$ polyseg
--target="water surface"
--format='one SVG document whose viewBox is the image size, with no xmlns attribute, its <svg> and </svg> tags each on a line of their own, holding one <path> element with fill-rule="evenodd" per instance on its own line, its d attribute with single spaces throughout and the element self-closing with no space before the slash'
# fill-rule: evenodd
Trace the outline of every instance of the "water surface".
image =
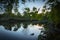
<svg viewBox="0 0 60 40">
<path fill-rule="evenodd" d="M 41 31 L 45 28 L 43 28 L 41 24 L 41 26 L 38 24 L 26 23 L 2 23 L 4 24 L 0 24 L 0 40 L 37 40 L 39 35 L 40 35 Z"/>
</svg>

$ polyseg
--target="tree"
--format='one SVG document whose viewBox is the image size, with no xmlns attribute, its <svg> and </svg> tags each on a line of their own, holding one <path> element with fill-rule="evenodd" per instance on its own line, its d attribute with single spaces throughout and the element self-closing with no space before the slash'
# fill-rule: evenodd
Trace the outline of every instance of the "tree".
<svg viewBox="0 0 60 40">
<path fill-rule="evenodd" d="M 60 10 L 59 12 L 60 8 L 60 1 L 58 0 L 47 0 L 46 7 L 48 6 L 47 5 L 51 7 L 47 8 L 45 8 L 49 10 L 51 9 L 51 12 L 50 11 L 48 15 L 47 13 L 48 18 L 49 22 L 48 20 L 47 26 L 49 30 L 48 31 L 47 36 L 49 36 L 45 39 L 48 40 L 56 40 L 60 39 L 60 32 L 59 34 L 60 30 L 59 32 L 60 28 L 60 20 L 59 22 L 60 18 Z M 52 36 L 51 37 L 51 35 L 52 35 Z"/>
<path fill-rule="evenodd" d="M 0 4 L 1 4 L 0 6 L 2 9 L 5 9 L 6 13 L 11 14 L 14 3 L 17 6 L 18 3 L 18 0 L 0 0 Z M 2 5 L 2 6 L 1 6 Z M 2 7 L 3 7 L 3 8 Z"/>
</svg>

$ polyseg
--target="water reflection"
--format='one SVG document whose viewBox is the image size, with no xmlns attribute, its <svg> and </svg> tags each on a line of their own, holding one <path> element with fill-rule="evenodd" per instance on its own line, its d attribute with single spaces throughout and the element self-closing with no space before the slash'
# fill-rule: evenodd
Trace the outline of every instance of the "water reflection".
<svg viewBox="0 0 60 40">
<path fill-rule="evenodd" d="M 0 24 L 0 40 L 5 40 L 6 38 L 6 40 L 10 39 L 8 40 L 13 40 L 11 39 L 16 40 L 37 40 L 38 38 L 39 33 L 40 34 L 43 29 L 44 31 L 44 29 L 41 25 L 37 24 L 28 23 L 24 22 L 26 23 L 4 23 Z M 3 38 L 4 38 L 4 39 L 3 39 Z"/>
</svg>

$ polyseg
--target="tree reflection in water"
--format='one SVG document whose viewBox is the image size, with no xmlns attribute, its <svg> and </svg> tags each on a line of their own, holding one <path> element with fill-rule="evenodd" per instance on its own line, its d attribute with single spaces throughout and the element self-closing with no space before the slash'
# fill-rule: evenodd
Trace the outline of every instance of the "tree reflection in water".
<svg viewBox="0 0 60 40">
<path fill-rule="evenodd" d="M 25 35 L 27 34 L 27 29 L 29 24 L 30 25 L 32 23 L 24 22 L 24 23 L 0 23 L 0 25 L 3 25 L 3 26 L 6 30 L 9 30 L 9 31 L 17 31 L 19 28 L 21 28 L 21 25 L 25 29 L 23 31 Z M 45 34 L 43 34 L 44 33 L 44 28 L 43 27 L 40 27 L 39 29 L 38 26 L 41 26 L 42 24 L 37 24 L 37 23 L 34 24 L 33 22 L 32 25 L 35 25 L 37 29 L 38 28 L 38 30 L 42 30 L 41 33 L 39 34 L 39 36 L 38 36 L 38 40 L 40 40 L 40 37 L 42 35 L 44 36 Z M 30 33 L 31 36 L 34 36 L 35 34 L 34 32 Z M 34 26 L 31 27 L 34 29 Z M 37 26 L 36 25 L 37 25 Z M 31 29 L 30 30 L 31 30 Z M 32 30 L 33 31 L 33 30 Z"/>
<path fill-rule="evenodd" d="M 6 30 L 10 30 L 11 32 L 12 28 L 13 27 L 14 27 L 13 31 L 17 31 L 21 26 L 21 23 L 4 23 L 0 24 L 3 25 Z M 23 25 L 22 24 L 23 28 L 27 28 L 27 25 L 30 23 L 22 23 Z"/>
</svg>

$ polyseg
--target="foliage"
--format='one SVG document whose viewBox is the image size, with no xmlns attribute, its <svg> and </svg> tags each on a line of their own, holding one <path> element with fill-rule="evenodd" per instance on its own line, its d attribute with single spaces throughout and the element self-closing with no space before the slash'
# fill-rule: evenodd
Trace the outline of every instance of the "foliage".
<svg viewBox="0 0 60 40">
<path fill-rule="evenodd" d="M 48 19 L 48 22 L 45 25 L 44 27 L 47 27 L 48 28 L 48 30 L 46 30 L 48 32 L 46 33 L 47 35 L 46 36 L 43 36 L 43 37 L 41 36 L 41 38 L 43 38 L 44 40 L 58 40 L 59 39 L 60 40 L 60 33 L 59 33 L 60 31 L 59 30 L 60 30 L 60 21 L 59 21 L 60 20 L 60 12 L 59 11 L 60 10 L 60 1 L 59 0 L 47 0 L 47 2 L 45 6 L 47 7 L 47 5 L 50 6 L 50 9 L 49 10 L 51 9 L 51 11 L 50 12 L 46 12 L 46 14 L 45 14 Z M 45 37 L 44 39 L 43 37 Z M 46 37 L 46 36 L 48 36 Z M 46 9 L 47 9 L 47 8 Z"/>
</svg>

